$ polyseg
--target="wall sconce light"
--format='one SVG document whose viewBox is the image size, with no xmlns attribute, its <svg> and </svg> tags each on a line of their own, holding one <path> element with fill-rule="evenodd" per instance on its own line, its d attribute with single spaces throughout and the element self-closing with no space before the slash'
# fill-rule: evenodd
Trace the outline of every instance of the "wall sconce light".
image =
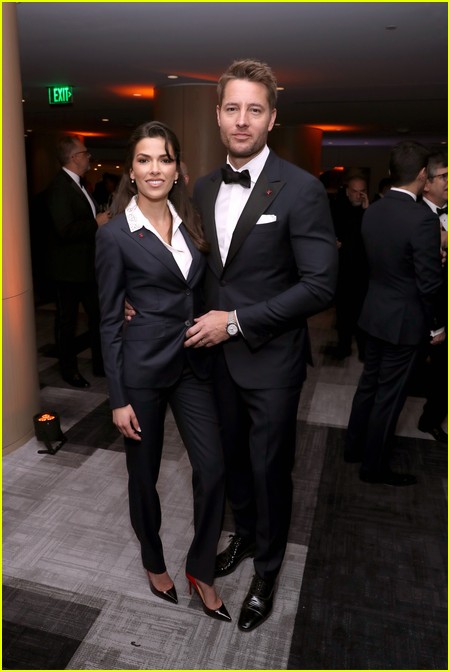
<svg viewBox="0 0 450 672">
<path fill-rule="evenodd" d="M 49 454 L 54 455 L 62 446 L 67 440 L 67 438 L 61 430 L 59 416 L 55 411 L 47 411 L 34 415 L 33 418 L 36 439 L 45 443 L 47 450 L 38 450 L 37 452 L 41 454 Z M 56 447 L 52 447 L 52 443 L 52 442 L 61 441 Z"/>
</svg>

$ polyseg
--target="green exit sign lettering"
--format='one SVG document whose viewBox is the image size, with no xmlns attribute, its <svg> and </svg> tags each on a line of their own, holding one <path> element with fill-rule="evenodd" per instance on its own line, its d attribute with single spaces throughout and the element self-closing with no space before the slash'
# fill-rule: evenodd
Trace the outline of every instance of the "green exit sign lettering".
<svg viewBox="0 0 450 672">
<path fill-rule="evenodd" d="M 73 103 L 73 88 L 70 86 L 54 86 L 48 88 L 49 105 L 65 105 Z"/>
</svg>

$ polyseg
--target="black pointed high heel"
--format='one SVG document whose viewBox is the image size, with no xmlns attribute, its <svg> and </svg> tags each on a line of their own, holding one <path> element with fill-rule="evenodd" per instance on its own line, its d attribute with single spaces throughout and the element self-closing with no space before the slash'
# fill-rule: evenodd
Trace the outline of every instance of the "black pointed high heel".
<svg viewBox="0 0 450 672">
<path fill-rule="evenodd" d="M 166 591 L 161 591 L 155 588 L 147 571 L 147 574 L 151 591 L 154 595 L 160 598 L 173 604 L 178 604 L 178 598 L 176 590 L 174 585 Z"/>
<path fill-rule="evenodd" d="M 189 593 L 192 594 L 192 586 L 198 594 L 202 602 L 203 606 L 204 613 L 212 618 L 223 621 L 231 622 L 231 618 L 223 602 L 221 606 L 215 610 L 211 609 L 206 606 L 200 586 L 197 583 L 196 579 L 187 573 L 186 572 L 186 577 L 188 581 L 189 589 Z"/>
</svg>

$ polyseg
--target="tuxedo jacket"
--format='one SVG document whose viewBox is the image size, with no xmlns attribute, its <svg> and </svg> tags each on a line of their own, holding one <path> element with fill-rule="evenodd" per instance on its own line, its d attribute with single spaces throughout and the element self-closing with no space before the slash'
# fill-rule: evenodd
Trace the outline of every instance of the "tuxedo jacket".
<svg viewBox="0 0 450 672">
<path fill-rule="evenodd" d="M 185 335 L 194 318 L 204 311 L 202 284 L 206 258 L 195 248 L 183 224 L 181 230 L 193 257 L 188 277 L 185 279 L 171 253 L 153 233 L 144 228 L 131 233 L 125 214 L 120 214 L 98 229 L 96 240 L 96 264 L 101 314 L 100 326 L 104 364 L 108 383 L 111 407 L 116 408 L 129 404 L 126 388 L 162 388 L 175 384 L 187 362 L 199 378 L 206 379 L 210 373 L 208 352 L 203 348 L 193 350 L 184 348 Z M 137 313 L 130 322 L 124 322 L 124 302 L 126 296 Z"/>
<path fill-rule="evenodd" d="M 205 292 L 207 308 L 228 311 L 236 309 L 239 323 L 243 334 L 228 340 L 222 346 L 230 373 L 239 386 L 249 389 L 265 389 L 298 385 L 305 377 L 307 363 L 310 359 L 307 318 L 329 306 L 334 296 L 337 267 L 337 251 L 327 195 L 320 180 L 271 152 L 236 226 L 225 263 L 221 261 L 215 223 L 215 203 L 221 183 L 220 168 L 200 179 L 194 188 L 194 199 L 200 211 L 204 230 L 211 247 L 205 277 Z"/>
<path fill-rule="evenodd" d="M 50 278 L 56 281 L 79 282 L 93 282 L 95 278 L 95 237 L 98 227 L 89 202 L 81 189 L 67 173 L 61 169 L 56 176 L 46 191 L 46 202 L 48 217 L 46 232 L 47 269 Z"/>
<path fill-rule="evenodd" d="M 438 217 L 424 204 L 416 201 L 406 193 L 390 190 L 383 198 L 369 206 L 363 218 L 362 234 L 369 265 L 369 284 L 359 321 L 359 326 L 372 336 L 394 344 L 407 345 L 417 345 L 426 338 L 433 326 L 434 303 L 442 281 L 442 273 L 440 257 L 440 230 Z"/>
<path fill-rule="evenodd" d="M 433 322 L 434 329 L 438 329 L 443 327 L 448 331 L 448 258 L 444 266 L 441 265 L 442 280 L 442 284 L 435 299 L 434 304 L 435 312 Z M 430 206 L 423 200 L 423 204 L 431 210 Z M 433 350 L 435 346 L 431 346 Z"/>
</svg>

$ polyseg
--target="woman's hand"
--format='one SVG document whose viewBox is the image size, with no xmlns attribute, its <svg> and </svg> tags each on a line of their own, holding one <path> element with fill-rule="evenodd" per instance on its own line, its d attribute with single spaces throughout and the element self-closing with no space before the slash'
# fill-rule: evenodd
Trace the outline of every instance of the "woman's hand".
<svg viewBox="0 0 450 672">
<path fill-rule="evenodd" d="M 139 441 L 141 440 L 139 423 L 132 407 L 130 404 L 126 406 L 113 409 L 113 422 L 120 432 L 124 437 Z"/>
<path fill-rule="evenodd" d="M 133 307 L 126 298 L 125 300 L 124 307 L 124 316 L 126 321 L 130 321 L 136 314 L 136 312 Z"/>
</svg>

